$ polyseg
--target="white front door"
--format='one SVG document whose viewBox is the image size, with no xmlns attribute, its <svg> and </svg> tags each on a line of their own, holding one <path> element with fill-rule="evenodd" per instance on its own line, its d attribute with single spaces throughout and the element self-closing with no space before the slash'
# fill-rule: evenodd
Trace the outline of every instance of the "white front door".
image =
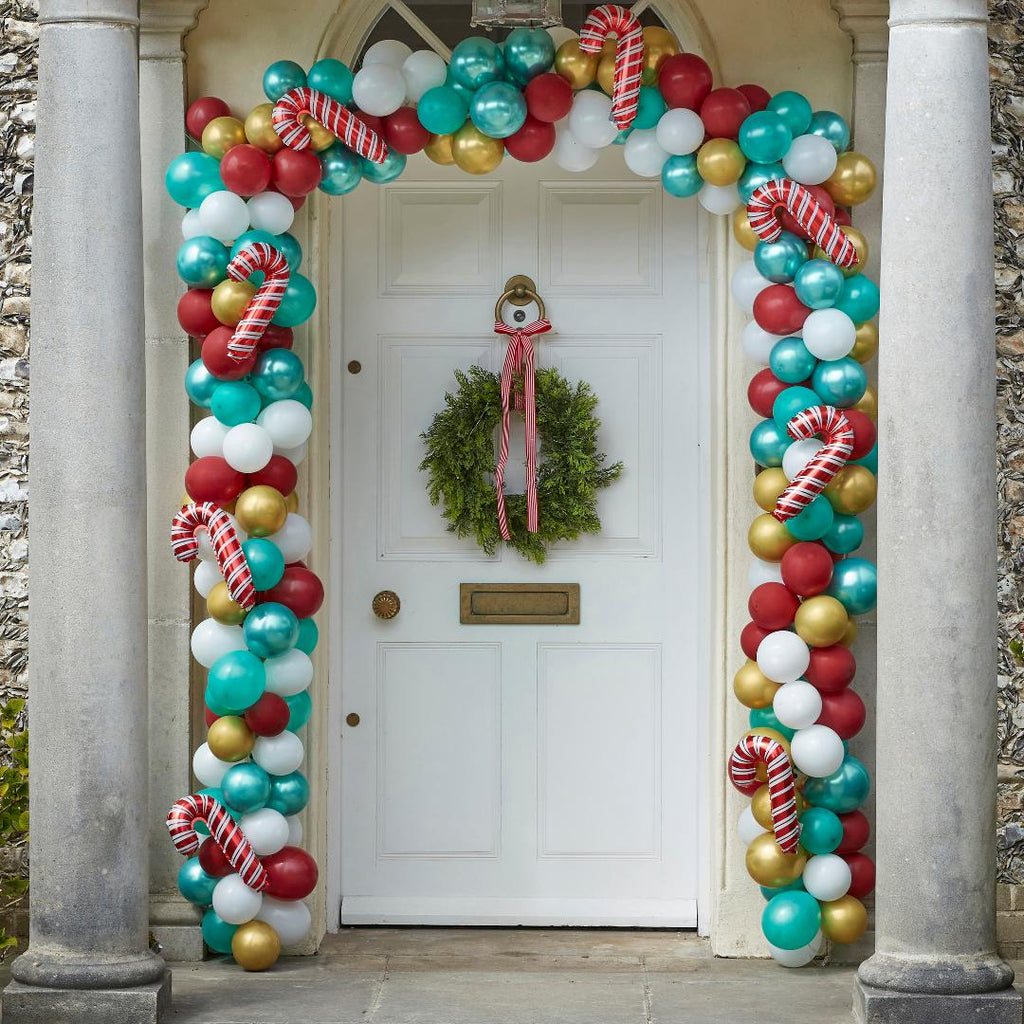
<svg viewBox="0 0 1024 1024">
<path fill-rule="evenodd" d="M 365 183 L 342 203 L 333 235 L 344 256 L 335 332 L 343 366 L 341 507 L 334 510 L 342 564 L 341 709 L 359 722 L 342 728 L 342 923 L 694 926 L 698 891 L 700 704 L 699 624 L 704 598 L 698 469 L 701 345 L 696 205 L 665 196 L 659 180 L 639 180 L 625 170 L 620 149 L 610 149 L 590 173 L 568 176 L 548 162 L 534 168 L 506 158 L 498 172 L 478 179 L 414 156 L 401 180 L 384 188 Z M 602 534 L 555 547 L 540 567 L 507 550 L 493 557 L 449 533 L 426 495 L 421 435 L 454 386 L 453 370 L 477 364 L 499 371 L 506 343 L 491 333 L 494 302 L 513 273 L 534 278 L 555 329 L 538 342 L 538 362 L 590 383 L 600 399 L 601 449 L 625 471 L 601 496 Z M 459 625 L 460 582 L 542 582 L 580 584 L 580 625 Z M 514 425 L 506 488 L 523 491 L 523 427 Z M 390 621 L 374 618 L 370 600 L 384 588 L 400 595 L 401 611 Z"/>
</svg>

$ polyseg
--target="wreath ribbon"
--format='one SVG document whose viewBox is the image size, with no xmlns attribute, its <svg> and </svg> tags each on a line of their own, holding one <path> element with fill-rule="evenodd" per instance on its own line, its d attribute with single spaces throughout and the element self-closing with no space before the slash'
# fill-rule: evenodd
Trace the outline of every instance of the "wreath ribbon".
<svg viewBox="0 0 1024 1024">
<path fill-rule="evenodd" d="M 508 455 L 511 411 L 514 403 L 515 408 L 525 412 L 526 428 L 525 446 L 526 456 L 527 532 L 537 533 L 539 516 L 537 490 L 537 439 L 535 385 L 535 355 L 532 336 L 551 331 L 551 323 L 543 318 L 522 327 L 512 327 L 499 320 L 494 325 L 495 333 L 509 335 L 509 341 L 500 381 L 501 406 L 502 412 L 499 458 L 495 471 L 495 485 L 499 526 L 502 538 L 507 541 L 511 538 L 508 524 L 504 490 L 504 476 Z M 523 379 L 523 390 L 513 393 L 514 378 L 521 375 Z"/>
</svg>

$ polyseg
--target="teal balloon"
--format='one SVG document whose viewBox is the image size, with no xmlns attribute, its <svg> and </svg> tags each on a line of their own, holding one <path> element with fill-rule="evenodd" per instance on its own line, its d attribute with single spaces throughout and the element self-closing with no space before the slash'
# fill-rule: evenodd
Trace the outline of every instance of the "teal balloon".
<svg viewBox="0 0 1024 1024">
<path fill-rule="evenodd" d="M 785 451 L 792 442 L 784 429 L 779 427 L 773 419 L 765 419 L 756 425 L 750 434 L 749 449 L 755 462 L 764 467 L 781 467 Z"/>
<path fill-rule="evenodd" d="M 771 728 L 781 733 L 788 739 L 792 739 L 796 730 L 783 725 L 778 719 L 771 707 L 757 709 L 752 709 L 749 713 L 748 719 L 750 728 Z"/>
<path fill-rule="evenodd" d="M 737 183 L 737 187 L 744 203 L 748 203 L 755 190 L 762 185 L 769 181 L 781 181 L 787 176 L 781 163 L 762 163 L 748 162 Z"/>
<path fill-rule="evenodd" d="M 765 900 L 769 900 L 780 893 L 784 892 L 801 891 L 805 891 L 805 887 L 802 878 L 797 878 L 796 880 L 778 888 L 772 888 L 765 886 L 759 886 L 760 891 Z"/>
<path fill-rule="evenodd" d="M 754 251 L 754 263 L 759 274 L 774 283 L 781 284 L 792 282 L 799 270 L 808 260 L 807 243 L 794 234 L 784 230 L 776 242 L 759 241 Z"/>
<path fill-rule="evenodd" d="M 857 324 L 870 320 L 879 313 L 880 293 L 877 285 L 861 273 L 845 279 L 842 291 L 834 306 L 845 313 Z"/>
<path fill-rule="evenodd" d="M 794 337 L 780 339 L 773 347 L 769 356 L 769 367 L 776 378 L 787 384 L 798 384 L 810 378 L 813 373 L 818 361 L 807 349 L 802 339 Z"/>
<path fill-rule="evenodd" d="M 296 643 L 296 647 L 308 655 L 312 654 L 317 645 L 319 637 L 318 627 L 312 618 L 299 619 L 299 637 Z"/>
<path fill-rule="evenodd" d="M 816 937 L 821 924 L 821 912 L 819 902 L 806 891 L 788 891 L 777 893 L 766 905 L 762 913 L 762 930 L 767 941 L 773 945 L 785 950 L 795 950 L 807 945 Z"/>
<path fill-rule="evenodd" d="M 251 657 L 268 658 L 280 655 L 294 647 L 298 639 L 299 630 L 297 616 L 286 606 L 277 602 L 268 602 L 256 606 L 247 616 L 243 624 L 244 638 Z"/>
<path fill-rule="evenodd" d="M 320 190 L 330 195 L 344 195 L 353 191 L 363 178 L 362 159 L 350 149 L 338 142 L 318 154 L 322 169 L 322 174 L 319 186 Z"/>
<path fill-rule="evenodd" d="M 301 359 L 293 350 L 282 348 L 265 350 L 259 357 L 250 376 L 251 384 L 263 398 L 278 400 L 292 398 L 304 381 L 304 367 Z"/>
<path fill-rule="evenodd" d="M 848 357 L 842 359 L 820 362 L 814 372 L 812 379 L 812 386 L 825 404 L 846 408 L 853 406 L 865 393 L 868 384 L 865 368 L 856 360 Z"/>
<path fill-rule="evenodd" d="M 877 476 L 878 472 L 878 445 L 876 443 L 868 454 L 861 459 L 853 460 L 853 464 L 858 464 L 864 466 Z"/>
<path fill-rule="evenodd" d="M 794 135 L 786 121 L 778 112 L 769 109 L 753 112 L 741 124 L 738 137 L 738 143 L 744 155 L 752 162 L 763 164 L 772 164 L 780 161 L 789 149 Z"/>
<path fill-rule="evenodd" d="M 472 122 L 481 132 L 491 138 L 502 139 L 509 137 L 519 130 L 525 122 L 527 114 L 526 100 L 517 87 L 509 83 L 500 81 L 487 84 L 478 89 L 471 100 L 469 111 Z"/>
<path fill-rule="evenodd" d="M 165 186 L 172 200 L 182 206 L 190 208 L 198 207 L 208 195 L 225 189 L 220 173 L 219 161 L 209 154 L 197 151 L 184 153 L 173 159 L 165 171 Z"/>
<path fill-rule="evenodd" d="M 407 156 L 391 148 L 382 163 L 378 164 L 361 157 L 361 167 L 363 178 L 374 184 L 385 184 L 398 178 L 405 169 L 407 162 Z"/>
<path fill-rule="evenodd" d="M 313 393 L 308 383 L 304 382 L 291 397 L 306 406 L 307 409 L 312 409 L 313 403 Z"/>
<path fill-rule="evenodd" d="M 653 86 L 640 86 L 637 112 L 632 125 L 634 129 L 647 129 L 654 128 L 667 109 L 667 105 L 659 90 Z"/>
<path fill-rule="evenodd" d="M 822 405 L 822 399 L 816 392 L 807 387 L 793 386 L 785 389 L 777 396 L 773 405 L 773 418 L 785 435 L 788 422 L 798 413 L 809 408 Z"/>
<path fill-rule="evenodd" d="M 225 808 L 229 815 L 236 821 L 240 819 L 241 813 L 228 806 L 224 797 L 223 791 L 218 787 L 207 787 L 198 791 L 200 795 L 210 796 Z M 202 823 L 197 821 L 194 826 L 196 832 L 201 835 L 209 835 L 209 829 Z"/>
<path fill-rule="evenodd" d="M 288 263 L 289 270 L 293 272 L 300 268 L 302 261 L 302 251 L 300 243 L 294 236 L 287 232 L 276 236 L 272 236 L 274 240 L 273 245 L 283 253 Z"/>
<path fill-rule="evenodd" d="M 284 698 L 290 709 L 290 715 L 287 727 L 289 731 L 296 732 L 305 726 L 312 714 L 312 701 L 308 691 L 303 691 L 297 694 Z"/>
<path fill-rule="evenodd" d="M 259 657 L 249 651 L 231 651 L 217 659 L 209 670 L 207 684 L 208 705 L 211 700 L 220 707 L 228 709 L 231 714 L 239 714 L 258 701 L 265 689 L 266 675 L 263 664 Z M 258 608 L 249 615 L 255 614 Z"/>
<path fill-rule="evenodd" d="M 776 113 L 783 121 L 794 137 L 805 133 L 810 126 L 812 115 L 812 108 L 806 97 L 796 91 L 784 91 L 774 95 L 769 101 L 767 107 L 768 111 Z"/>
<path fill-rule="evenodd" d="M 859 548 L 864 538 L 864 526 L 858 517 L 835 512 L 832 526 L 821 538 L 825 546 L 833 553 L 843 555 L 849 554 Z"/>
<path fill-rule="evenodd" d="M 327 57 L 314 63 L 306 76 L 308 86 L 335 99 L 345 106 L 351 105 L 353 97 L 352 93 L 353 73 L 342 61 Z"/>
<path fill-rule="evenodd" d="M 686 198 L 697 194 L 703 186 L 704 182 L 697 169 L 697 162 L 695 153 L 685 155 L 671 155 L 663 165 L 661 174 L 663 187 L 667 193 L 675 197 Z"/>
<path fill-rule="evenodd" d="M 212 288 L 226 278 L 230 256 L 228 248 L 221 242 L 209 236 L 196 236 L 183 242 L 178 250 L 176 260 L 177 272 L 184 282 L 193 287 Z"/>
<path fill-rule="evenodd" d="M 623 146 L 633 130 L 633 126 L 620 130 L 613 141 L 612 145 Z"/>
<path fill-rule="evenodd" d="M 213 889 L 220 879 L 209 875 L 202 869 L 197 856 L 188 859 L 183 863 L 178 872 L 177 881 L 179 891 L 184 898 L 194 904 L 205 907 L 211 905 Z"/>
<path fill-rule="evenodd" d="M 271 794 L 266 806 L 287 816 L 299 813 L 307 804 L 309 797 L 309 785 L 304 775 L 297 771 L 284 776 L 271 776 Z"/>
<path fill-rule="evenodd" d="M 554 41 L 548 32 L 539 28 L 518 27 L 513 29 L 505 40 L 502 51 L 507 70 L 517 82 L 524 85 L 537 76 L 549 70 L 554 62 L 555 52 Z"/>
<path fill-rule="evenodd" d="M 243 814 L 261 809 L 269 798 L 271 791 L 270 776 L 263 768 L 253 762 L 242 762 L 229 768 L 222 779 L 221 787 L 228 805 Z"/>
<path fill-rule="evenodd" d="M 449 64 L 449 74 L 454 81 L 466 88 L 475 90 L 486 84 L 498 81 L 504 75 L 505 67 L 504 58 L 500 49 L 493 41 L 481 36 L 472 36 L 463 40 L 456 45 L 452 52 Z"/>
<path fill-rule="evenodd" d="M 315 288 L 307 278 L 297 273 L 291 273 L 286 289 L 276 313 L 272 319 L 273 324 L 285 327 L 295 327 L 307 320 L 313 313 L 317 301 Z"/>
<path fill-rule="evenodd" d="M 864 764 L 855 756 L 847 754 L 840 767 L 835 773 L 824 778 L 808 778 L 803 787 L 804 798 L 811 804 L 829 809 L 838 814 L 848 813 L 858 808 L 866 800 L 870 790 L 870 776 Z"/>
<path fill-rule="evenodd" d="M 825 496 L 819 494 L 795 516 L 785 521 L 785 527 L 793 536 L 802 541 L 812 541 L 821 539 L 831 527 L 834 520 L 834 511 Z"/>
<path fill-rule="evenodd" d="M 832 853 L 840 844 L 843 837 L 843 825 L 839 817 L 832 811 L 824 807 L 815 807 L 811 806 L 800 817 L 800 843 L 810 854 L 819 855 Z"/>
<path fill-rule="evenodd" d="M 468 104 L 471 93 L 462 94 L 449 84 L 431 88 L 424 93 L 417 105 L 416 112 L 421 125 L 428 131 L 434 134 L 450 134 L 458 130 L 465 122 L 468 116 Z"/>
<path fill-rule="evenodd" d="M 877 599 L 877 567 L 871 560 L 856 557 L 841 560 L 834 565 L 832 580 L 827 589 L 826 593 L 838 599 L 850 615 L 861 615 L 870 611 L 875 607 Z"/>
<path fill-rule="evenodd" d="M 307 85 L 307 77 L 302 67 L 293 61 L 281 60 L 270 64 L 264 73 L 262 85 L 265 94 L 270 101 L 275 103 L 287 92 Z"/>
<path fill-rule="evenodd" d="M 232 939 L 239 926 L 227 923 L 211 907 L 205 911 L 202 921 L 201 928 L 203 939 L 207 946 L 215 952 L 227 955 L 231 954 L 231 945 Z"/>
<path fill-rule="evenodd" d="M 849 147 L 852 136 L 847 121 L 837 113 L 829 110 L 821 110 L 813 113 L 807 133 L 825 138 L 831 142 L 837 153 L 844 153 Z"/>
<path fill-rule="evenodd" d="M 798 298 L 806 306 L 816 309 L 833 307 L 842 293 L 845 279 L 841 270 L 830 261 L 825 259 L 811 259 L 801 266 L 794 279 L 794 287 Z"/>
<path fill-rule="evenodd" d="M 261 410 L 260 394 L 249 384 L 243 381 L 227 381 L 221 383 L 215 392 L 209 406 L 214 416 L 222 423 L 229 427 L 255 421 Z"/>
<path fill-rule="evenodd" d="M 210 408 L 214 394 L 219 389 L 223 382 L 212 376 L 200 357 L 192 362 L 186 370 L 184 386 L 189 400 L 196 405 L 203 408 Z"/>
<path fill-rule="evenodd" d="M 252 538 L 242 543 L 242 550 L 251 573 L 254 587 L 258 591 L 266 591 L 277 585 L 283 577 L 285 566 L 284 557 L 277 545 L 265 538 Z"/>
</svg>

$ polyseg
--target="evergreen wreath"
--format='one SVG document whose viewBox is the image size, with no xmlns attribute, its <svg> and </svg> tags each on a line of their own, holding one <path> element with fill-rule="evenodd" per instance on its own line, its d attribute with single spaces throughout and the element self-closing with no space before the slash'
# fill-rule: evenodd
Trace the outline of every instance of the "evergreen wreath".
<svg viewBox="0 0 1024 1024">
<path fill-rule="evenodd" d="M 524 557 L 538 563 L 544 563 L 547 545 L 558 540 L 576 540 L 581 533 L 598 533 L 602 527 L 597 512 L 597 490 L 611 484 L 622 473 L 622 461 L 606 467 L 604 453 L 597 452 L 597 433 L 601 422 L 593 414 L 599 400 L 585 381 L 573 386 L 554 369 L 538 368 L 535 372 L 537 427 L 540 449 L 537 482 L 539 509 L 538 533 L 528 533 L 525 494 L 505 495 L 511 546 Z M 493 477 L 495 466 L 494 432 L 501 422 L 500 376 L 474 365 L 467 372 L 455 370 L 458 392 L 445 394 L 446 407 L 436 414 L 430 427 L 422 436 L 428 451 L 419 468 L 429 474 L 428 494 L 433 505 L 442 504 L 448 530 L 461 537 L 472 536 L 487 554 L 493 554 L 501 541 Z"/>
</svg>

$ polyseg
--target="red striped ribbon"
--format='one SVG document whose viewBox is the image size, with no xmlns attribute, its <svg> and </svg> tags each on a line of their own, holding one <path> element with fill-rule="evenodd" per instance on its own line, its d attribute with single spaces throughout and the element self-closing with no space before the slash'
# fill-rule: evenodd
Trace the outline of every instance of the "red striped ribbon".
<svg viewBox="0 0 1024 1024">
<path fill-rule="evenodd" d="M 245 245 L 230 261 L 227 268 L 227 276 L 236 281 L 245 281 L 255 272 L 262 271 L 265 276 L 262 284 L 250 300 L 228 343 L 228 355 L 237 362 L 243 362 L 251 356 L 278 310 L 290 279 L 290 270 L 284 253 L 265 242 L 252 242 Z"/>
<path fill-rule="evenodd" d="M 249 567 L 230 516 L 227 512 L 210 502 L 200 504 L 192 503 L 183 507 L 173 518 L 171 532 L 172 553 L 177 560 L 187 563 L 198 556 L 197 530 L 206 529 L 215 553 L 218 567 L 226 582 L 231 598 L 245 610 L 255 607 L 255 589 Z"/>
<path fill-rule="evenodd" d="M 495 472 L 495 484 L 499 525 L 502 538 L 506 541 L 510 539 L 504 491 L 504 476 L 509 447 L 510 417 L 512 406 L 525 412 L 526 426 L 526 490 L 528 531 L 535 534 L 538 530 L 537 465 L 537 442 L 535 384 L 535 355 L 532 336 L 551 331 L 551 323 L 544 318 L 522 327 L 512 327 L 499 320 L 495 322 L 494 332 L 510 336 L 500 380 L 502 419 L 499 457 Z M 514 379 L 520 374 L 523 378 L 523 391 L 512 395 Z"/>
<path fill-rule="evenodd" d="M 772 823 L 775 840 L 784 852 L 793 853 L 797 852 L 801 830 L 796 807 L 796 794 L 793 769 L 785 748 L 775 739 L 762 735 L 749 735 L 741 739 L 730 756 L 728 764 L 728 775 L 734 786 L 745 795 L 752 796 L 763 783 L 757 777 L 758 766 L 764 763 L 767 773 Z"/>
<path fill-rule="evenodd" d="M 311 134 L 300 118 L 305 115 L 310 116 L 338 138 L 347 147 L 366 159 L 378 164 L 383 163 L 388 154 L 388 149 L 381 137 L 336 99 L 308 87 L 301 87 L 288 92 L 276 102 L 272 115 L 273 128 L 287 147 L 297 150 L 307 149 L 311 143 Z"/>
<path fill-rule="evenodd" d="M 644 57 L 644 41 L 642 27 L 636 16 L 621 6 L 606 3 L 594 9 L 586 18 L 580 32 L 579 49 L 585 53 L 598 53 L 602 48 L 606 37 L 613 32 L 617 36 L 612 99 L 612 119 L 620 130 L 628 128 L 634 121 L 637 111 Z"/>
<path fill-rule="evenodd" d="M 166 823 L 174 846 L 184 857 L 192 856 L 200 847 L 200 837 L 195 830 L 195 822 L 200 821 L 205 823 L 214 842 L 220 847 L 228 861 L 247 886 L 258 891 L 266 889 L 270 882 L 267 872 L 241 829 L 222 805 L 209 794 L 194 794 L 179 799 L 172 806 L 167 816 Z"/>
<path fill-rule="evenodd" d="M 754 190 L 747 204 L 748 217 L 751 228 L 762 241 L 773 242 L 780 239 L 783 229 L 777 217 L 778 210 L 787 210 L 807 235 L 838 266 L 846 268 L 854 266 L 858 259 L 856 248 L 842 231 L 839 225 L 817 201 L 806 187 L 790 179 L 768 181 Z"/>
</svg>

